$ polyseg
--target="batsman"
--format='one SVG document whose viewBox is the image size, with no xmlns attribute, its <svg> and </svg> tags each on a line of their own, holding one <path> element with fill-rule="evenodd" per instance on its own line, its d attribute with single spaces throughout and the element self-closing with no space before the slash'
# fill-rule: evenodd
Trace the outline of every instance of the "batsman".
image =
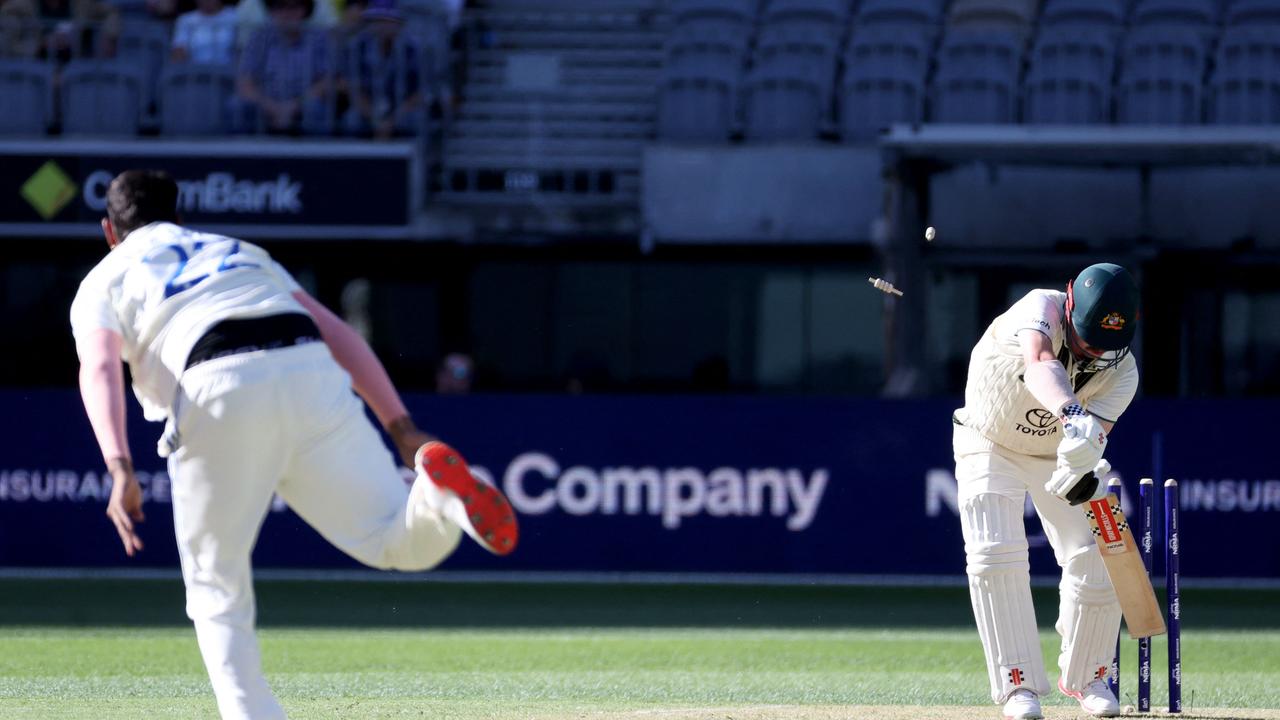
<svg viewBox="0 0 1280 720">
<path fill-rule="evenodd" d="M 991 696 L 1008 720 L 1042 719 L 1040 700 L 1049 690 L 1033 608 L 1023 508 L 1028 492 L 1062 571 L 1057 631 L 1061 637 L 1058 690 L 1077 700 L 1084 712 L 1105 718 L 1120 715 L 1119 704 L 1107 684 L 1122 612 L 1081 503 L 1104 496 L 1109 465 L 1103 457 L 1113 426 L 1131 402 L 1138 386 L 1138 369 L 1130 350 L 1138 322 L 1139 290 L 1131 274 L 1116 264 L 1100 263 L 1086 268 L 1062 290 L 1034 289 L 992 322 L 971 352 L 964 406 L 953 414 L 958 495 L 972 605 L 987 664 Z"/>
</svg>

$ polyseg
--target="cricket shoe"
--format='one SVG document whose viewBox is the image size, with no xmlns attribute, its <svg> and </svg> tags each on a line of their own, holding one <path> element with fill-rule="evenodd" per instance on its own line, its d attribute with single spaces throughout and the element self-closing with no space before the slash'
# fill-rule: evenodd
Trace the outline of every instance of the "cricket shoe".
<svg viewBox="0 0 1280 720">
<path fill-rule="evenodd" d="M 471 473 L 466 462 L 456 450 L 441 442 L 431 441 L 419 448 L 415 455 L 415 466 L 419 480 L 428 480 L 424 484 L 424 500 L 447 519 L 457 525 L 485 549 L 497 555 L 507 555 L 515 549 L 518 539 L 518 526 L 513 508 L 503 494 L 496 488 L 475 478 Z"/>
<path fill-rule="evenodd" d="M 1039 699 L 1035 692 L 1024 689 L 1017 689 L 1005 701 L 1002 711 L 1004 720 L 1040 720 L 1044 717 L 1042 711 Z"/>
<path fill-rule="evenodd" d="M 1068 691 L 1064 685 L 1061 677 L 1058 684 L 1060 692 L 1077 700 L 1082 710 L 1087 713 L 1099 717 L 1116 717 L 1120 715 L 1120 707 L 1117 699 L 1110 689 L 1106 680 L 1101 678 L 1093 681 L 1080 691 Z"/>
</svg>

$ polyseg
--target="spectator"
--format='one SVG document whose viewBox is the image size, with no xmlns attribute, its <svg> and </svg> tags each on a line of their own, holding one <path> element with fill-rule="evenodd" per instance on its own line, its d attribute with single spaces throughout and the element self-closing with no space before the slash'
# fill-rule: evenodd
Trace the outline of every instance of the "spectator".
<svg viewBox="0 0 1280 720">
<path fill-rule="evenodd" d="M 269 0 L 240 0 L 236 6 L 237 22 L 239 26 L 238 36 L 241 45 L 245 45 L 255 32 L 265 26 L 268 20 Z M 337 26 L 339 13 L 335 3 L 341 0 L 317 0 L 307 21 L 312 27 L 326 29 Z"/>
<path fill-rule="evenodd" d="M 423 55 L 418 44 L 403 32 L 403 18 L 395 5 L 395 0 L 372 0 L 363 15 L 369 25 L 349 46 L 346 79 L 351 105 L 345 116 L 344 125 L 348 133 L 384 139 L 399 135 L 416 135 L 423 124 L 425 115 L 425 95 L 421 67 Z"/>
<path fill-rule="evenodd" d="M 365 27 L 364 12 L 368 5 L 368 0 L 347 0 L 344 6 L 338 22 L 334 29 L 335 37 L 340 47 L 345 48 L 348 42 L 355 37 Z"/>
<path fill-rule="evenodd" d="M 40 24 L 36 16 L 35 5 L 29 0 L 4 0 L 0 5 L 0 58 L 35 58 L 41 43 Z"/>
<path fill-rule="evenodd" d="M 182 14 L 177 0 L 146 0 L 145 5 L 147 12 L 147 16 L 152 20 L 166 22 L 172 22 Z"/>
<path fill-rule="evenodd" d="M 468 355 L 460 353 L 449 353 L 441 362 L 437 370 L 436 389 L 438 394 L 459 395 L 469 394 L 471 390 L 474 376 L 474 363 Z"/>
<path fill-rule="evenodd" d="M 84 57 L 96 54 L 109 57 L 114 55 L 120 31 L 120 17 L 117 8 L 101 0 L 5 0 L 0 15 L 14 20 L 6 20 L 0 27 L 8 28 L 11 22 L 16 27 L 26 26 L 34 30 L 37 26 L 46 29 L 34 46 L 36 55 L 65 62 L 74 57 Z M 32 49 L 26 40 L 17 42 L 17 50 L 24 51 Z"/>
<path fill-rule="evenodd" d="M 237 27 L 235 9 L 226 7 L 222 0 L 198 0 L 197 9 L 180 16 L 175 25 L 172 47 L 172 59 L 176 61 L 188 61 L 204 64 L 231 65 L 234 60 Z"/>
<path fill-rule="evenodd" d="M 254 34 L 244 51 L 240 64 L 236 96 L 232 100 L 233 131 L 252 132 L 264 124 L 268 132 L 320 134 L 330 131 L 330 49 L 326 33 L 304 24 L 314 8 L 313 0 L 270 0 L 271 23 Z"/>
</svg>

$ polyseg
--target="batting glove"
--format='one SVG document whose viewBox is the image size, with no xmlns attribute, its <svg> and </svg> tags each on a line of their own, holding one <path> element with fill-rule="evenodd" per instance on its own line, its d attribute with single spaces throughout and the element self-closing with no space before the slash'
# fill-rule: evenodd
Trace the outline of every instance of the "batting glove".
<svg viewBox="0 0 1280 720">
<path fill-rule="evenodd" d="M 1111 464 L 1106 459 L 1100 459 L 1089 469 L 1072 468 L 1060 462 L 1045 487 L 1046 491 L 1061 498 L 1073 506 L 1081 504 L 1087 501 L 1100 499 L 1106 495 L 1107 489 L 1102 481 L 1111 470 Z"/>
<path fill-rule="evenodd" d="M 1063 409 L 1063 438 L 1059 445 L 1057 452 L 1059 465 L 1065 465 L 1074 468 L 1089 468 L 1098 462 L 1103 456 L 1107 439 L 1106 434 L 1099 420 L 1076 404 L 1072 404 Z"/>
</svg>

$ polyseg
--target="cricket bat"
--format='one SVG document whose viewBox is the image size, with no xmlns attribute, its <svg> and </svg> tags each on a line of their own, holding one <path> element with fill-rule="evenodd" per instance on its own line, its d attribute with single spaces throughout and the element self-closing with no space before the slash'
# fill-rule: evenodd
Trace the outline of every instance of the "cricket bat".
<svg viewBox="0 0 1280 720">
<path fill-rule="evenodd" d="M 1129 633 L 1132 638 L 1144 638 L 1166 633 L 1166 626 L 1140 553 L 1116 495 L 1108 493 L 1104 498 L 1087 502 L 1085 510 L 1106 568 L 1120 603 Z"/>
</svg>

